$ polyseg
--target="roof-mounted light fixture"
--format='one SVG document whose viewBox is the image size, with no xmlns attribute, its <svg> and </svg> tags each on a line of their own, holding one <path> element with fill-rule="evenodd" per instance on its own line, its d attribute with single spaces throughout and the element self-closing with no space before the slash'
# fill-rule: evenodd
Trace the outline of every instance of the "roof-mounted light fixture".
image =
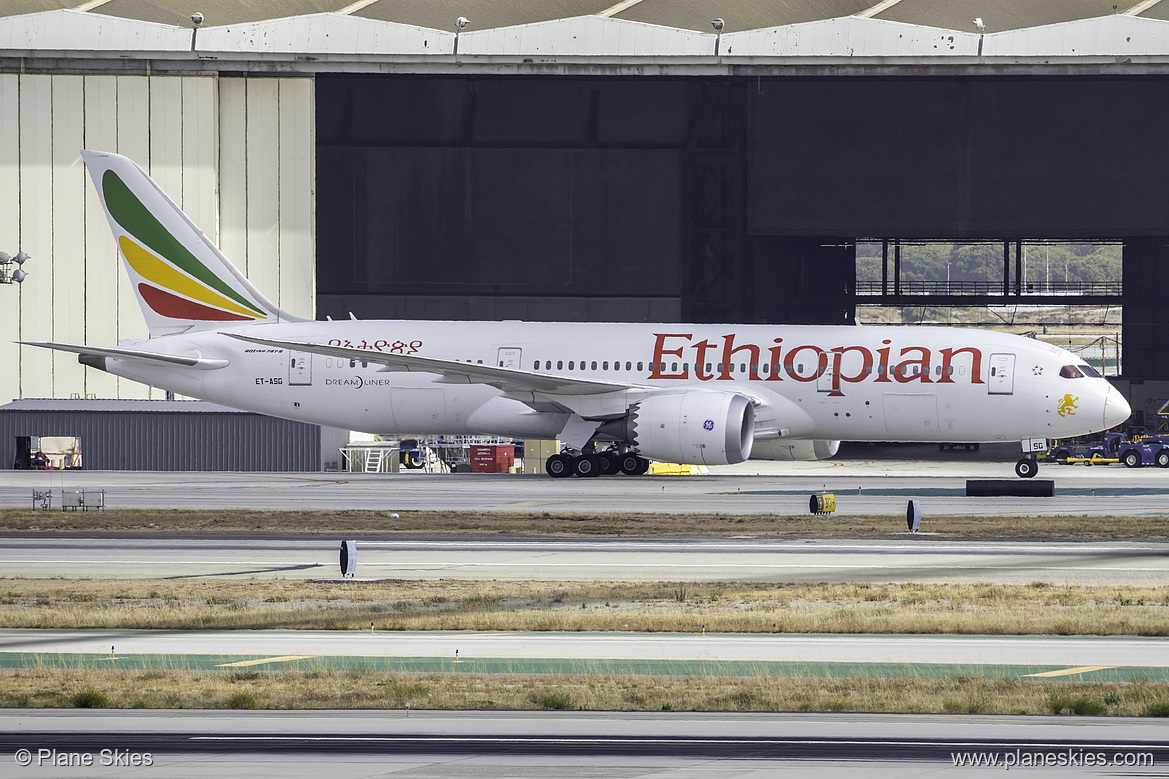
<svg viewBox="0 0 1169 779">
<path fill-rule="evenodd" d="M 454 53 L 457 57 L 458 51 L 459 33 L 467 27 L 470 23 L 469 19 L 460 15 L 456 20 L 455 24 Z"/>
<path fill-rule="evenodd" d="M 712 26 L 716 33 L 715 56 L 718 57 L 720 51 L 721 33 L 725 25 L 723 18 L 716 18 L 711 21 Z"/>
<path fill-rule="evenodd" d="M 203 14 L 199 12 L 191 13 L 192 29 L 191 50 L 193 53 L 196 49 L 196 39 L 199 26 L 203 23 L 204 19 Z"/>
<path fill-rule="evenodd" d="M 973 22 L 979 34 L 977 51 L 977 55 L 981 60 L 983 49 L 983 39 L 985 31 L 985 26 L 982 17 L 978 17 L 973 20 Z"/>
</svg>

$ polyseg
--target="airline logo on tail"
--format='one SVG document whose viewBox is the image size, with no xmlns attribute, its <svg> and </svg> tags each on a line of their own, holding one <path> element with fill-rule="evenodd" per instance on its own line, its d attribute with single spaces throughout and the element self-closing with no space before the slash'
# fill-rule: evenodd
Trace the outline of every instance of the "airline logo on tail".
<svg viewBox="0 0 1169 779">
<path fill-rule="evenodd" d="M 226 283 L 186 248 L 149 210 L 113 169 L 107 169 L 102 176 L 102 188 L 109 215 L 127 233 L 118 239 L 119 247 L 127 263 L 142 278 L 136 289 L 143 300 L 156 314 L 173 319 L 218 322 L 248 322 L 267 319 L 268 315 L 257 302 L 249 299 Z"/>
</svg>

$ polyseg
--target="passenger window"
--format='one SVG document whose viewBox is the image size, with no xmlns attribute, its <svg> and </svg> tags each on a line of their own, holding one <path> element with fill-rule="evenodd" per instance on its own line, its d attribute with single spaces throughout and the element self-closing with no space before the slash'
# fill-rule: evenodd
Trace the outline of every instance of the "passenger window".
<svg viewBox="0 0 1169 779">
<path fill-rule="evenodd" d="M 559 360 L 557 362 L 557 370 L 562 370 L 563 368 L 563 361 Z"/>
<path fill-rule="evenodd" d="M 1083 377 L 1083 373 L 1074 365 L 1065 365 L 1060 370 L 1060 376 L 1069 379 L 1079 378 Z"/>
<path fill-rule="evenodd" d="M 592 371 L 597 369 L 597 362 L 592 360 L 591 367 Z"/>
<path fill-rule="evenodd" d="M 746 364 L 740 364 L 739 367 L 739 372 L 741 373 L 745 373 L 746 371 Z"/>
<path fill-rule="evenodd" d="M 607 370 L 609 369 L 609 365 L 608 361 L 603 361 L 602 366 L 603 370 Z"/>
<path fill-rule="evenodd" d="M 574 367 L 574 361 L 569 361 L 568 364 L 568 369 L 573 371 Z"/>
<path fill-rule="evenodd" d="M 762 371 L 765 375 L 769 373 L 769 365 L 765 364 L 762 367 Z"/>
<path fill-rule="evenodd" d="M 677 373 L 678 364 L 675 362 L 676 363 L 671 363 L 671 373 Z"/>
<path fill-rule="evenodd" d="M 539 361 L 535 361 L 533 366 L 533 370 L 538 370 L 540 365 Z"/>
<path fill-rule="evenodd" d="M 632 369 L 632 365 L 631 361 L 627 361 L 625 364 L 625 370 L 627 371 L 631 371 Z"/>
<path fill-rule="evenodd" d="M 643 371 L 643 363 L 639 361 L 637 364 L 637 370 L 639 371 Z"/>
</svg>

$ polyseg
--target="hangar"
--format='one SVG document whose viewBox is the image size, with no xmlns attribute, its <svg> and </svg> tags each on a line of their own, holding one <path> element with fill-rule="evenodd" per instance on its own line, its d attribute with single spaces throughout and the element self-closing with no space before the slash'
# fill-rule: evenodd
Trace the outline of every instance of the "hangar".
<svg viewBox="0 0 1169 779">
<path fill-rule="evenodd" d="M 1019 297 L 1019 245 L 1034 240 L 1105 240 L 1123 243 L 1125 378 L 1169 379 L 1169 314 L 1159 303 L 1169 248 L 1169 151 L 1158 133 L 1169 121 L 1169 2 L 862 0 L 786 0 L 776 3 L 652 0 L 493 3 L 486 0 L 269 0 L 244 4 L 221 0 L 12 0 L 0 16 L 0 117 L 0 250 L 33 254 L 25 284 L 0 288 L 0 330 L 19 338 L 104 343 L 146 335 L 76 150 L 85 147 L 115 150 L 135 158 L 275 303 L 301 316 L 598 321 L 852 322 L 856 306 L 855 243 L 931 239 L 996 241 L 1004 246 L 1002 298 Z M 157 397 L 161 394 L 4 338 L 0 357 L 18 369 L 0 375 L 0 397 Z"/>
</svg>

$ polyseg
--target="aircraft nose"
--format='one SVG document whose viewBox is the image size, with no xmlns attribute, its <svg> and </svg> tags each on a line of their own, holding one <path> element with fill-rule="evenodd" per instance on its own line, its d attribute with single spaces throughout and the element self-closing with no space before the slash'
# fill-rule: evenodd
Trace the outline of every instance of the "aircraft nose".
<svg viewBox="0 0 1169 779">
<path fill-rule="evenodd" d="M 1131 406 L 1115 387 L 1109 385 L 1104 404 L 1104 427 L 1109 429 L 1125 422 L 1131 414 Z"/>
</svg>

